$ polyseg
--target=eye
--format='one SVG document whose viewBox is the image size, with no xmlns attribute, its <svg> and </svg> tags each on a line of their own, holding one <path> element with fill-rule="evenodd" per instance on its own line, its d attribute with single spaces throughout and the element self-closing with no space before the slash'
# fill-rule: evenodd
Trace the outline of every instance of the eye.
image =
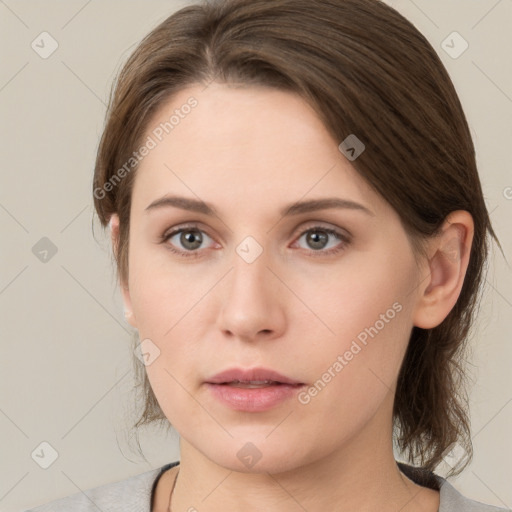
<svg viewBox="0 0 512 512">
<path fill-rule="evenodd" d="M 310 249 L 319 254 L 313 254 L 316 256 L 334 254 L 339 252 L 349 245 L 350 239 L 348 235 L 333 229 L 320 226 L 314 226 L 302 232 L 298 240 L 299 241 L 304 238 L 304 240 L 307 245 L 306 249 Z M 329 250 L 323 250 L 327 248 Z"/>
<path fill-rule="evenodd" d="M 196 226 L 190 226 L 186 227 L 182 227 L 165 233 L 162 237 L 162 243 L 168 242 L 168 247 L 171 251 L 179 254 L 185 257 L 195 257 L 200 255 L 198 249 L 200 249 L 205 238 L 212 240 L 207 234 Z"/>
<path fill-rule="evenodd" d="M 350 244 L 351 240 L 350 236 L 334 229 L 321 226 L 312 226 L 302 232 L 295 243 L 299 242 L 302 238 L 309 247 L 302 247 L 310 252 L 312 256 L 324 256 L 338 253 L 343 250 Z M 207 238 L 213 243 L 213 239 L 197 226 L 191 226 L 183 226 L 164 233 L 161 238 L 161 243 L 166 243 L 166 247 L 172 252 L 184 257 L 200 257 L 203 244 Z"/>
</svg>

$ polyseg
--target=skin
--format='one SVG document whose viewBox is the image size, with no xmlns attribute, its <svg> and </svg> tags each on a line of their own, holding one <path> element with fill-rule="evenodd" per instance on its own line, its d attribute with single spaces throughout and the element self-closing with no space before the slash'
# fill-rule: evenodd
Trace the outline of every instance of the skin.
<svg viewBox="0 0 512 512">
<path fill-rule="evenodd" d="M 472 216 L 464 211 L 453 212 L 446 220 L 441 235 L 429 241 L 428 256 L 417 263 L 397 212 L 358 175 L 312 109 L 297 95 L 267 88 L 227 86 L 213 82 L 210 86 L 195 85 L 183 90 L 155 113 L 146 135 L 194 95 L 199 105 L 141 161 L 133 187 L 129 250 L 129 277 L 121 284 L 128 322 L 160 349 L 160 355 L 145 369 L 163 412 L 180 435 L 180 469 L 172 500 L 173 512 L 196 509 L 202 512 L 335 510 L 368 511 L 438 511 L 439 492 L 417 485 L 400 473 L 392 452 L 392 407 L 398 373 L 413 326 L 431 328 L 441 323 L 457 301 L 467 267 L 473 234 Z M 213 398 L 203 382 L 225 368 L 265 366 L 312 386 L 365 328 L 372 326 L 397 302 L 402 308 L 307 405 L 293 399 L 264 412 L 236 412 Z M 360 203 L 372 213 L 349 209 L 325 209 L 284 218 L 279 213 L 284 206 L 298 201 L 336 196 Z M 147 206 L 167 193 L 210 202 L 218 212 L 216 217 L 168 206 L 146 210 Z M 194 258 L 173 253 L 169 248 L 192 252 L 179 234 L 162 243 L 163 234 L 194 221 L 204 238 Z M 155 511 L 166 511 L 177 467 L 163 475 L 157 488 Z M 351 234 L 347 245 L 331 235 L 319 250 L 305 232 L 317 226 Z M 260 256 L 248 264 L 235 249 L 249 235 L 264 249 Z M 248 442 L 254 443 L 262 457 L 252 468 L 244 465 L 236 454 Z M 119 220 L 114 214 L 111 224 L 113 246 L 117 247 Z M 334 255 L 325 252 L 339 247 Z"/>
</svg>

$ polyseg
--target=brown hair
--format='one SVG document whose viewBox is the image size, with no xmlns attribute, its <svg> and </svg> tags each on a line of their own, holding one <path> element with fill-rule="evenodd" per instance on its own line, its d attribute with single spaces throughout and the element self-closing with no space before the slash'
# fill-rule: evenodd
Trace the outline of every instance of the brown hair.
<svg viewBox="0 0 512 512">
<path fill-rule="evenodd" d="M 467 452 L 464 466 L 460 462 L 449 474 L 459 474 L 473 459 L 464 366 L 466 343 L 479 297 L 488 250 L 488 233 L 500 244 L 492 228 L 479 181 L 472 138 L 454 86 L 438 55 L 423 35 L 397 11 L 378 0 L 223 0 L 208 1 L 184 8 L 165 19 L 141 41 L 120 72 L 113 87 L 104 130 L 98 149 L 93 185 L 95 208 L 104 227 L 114 212 L 120 216 L 120 236 L 116 256 L 119 278 L 126 284 L 128 273 L 128 242 L 131 194 L 136 164 L 119 179 L 119 171 L 142 141 L 150 119 L 162 103 L 185 86 L 213 81 L 267 86 L 298 93 L 314 108 L 335 140 L 340 142 L 353 133 L 367 148 L 351 165 L 397 212 L 417 254 L 422 254 L 422 242 L 437 233 L 447 215 L 454 210 L 467 210 L 474 220 L 474 236 L 467 272 L 458 301 L 440 326 L 427 330 L 414 327 L 398 378 L 393 413 L 396 444 L 411 462 L 419 458 L 420 465 L 432 471 L 456 442 Z M 144 396 L 144 409 L 135 427 L 166 419 L 150 386 L 144 367 L 135 361 Z"/>
</svg>

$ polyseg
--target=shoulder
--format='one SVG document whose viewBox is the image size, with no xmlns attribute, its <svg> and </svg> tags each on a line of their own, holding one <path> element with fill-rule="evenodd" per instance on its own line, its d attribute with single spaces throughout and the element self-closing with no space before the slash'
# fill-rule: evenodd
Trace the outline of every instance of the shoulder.
<svg viewBox="0 0 512 512">
<path fill-rule="evenodd" d="M 415 467 L 402 462 L 397 462 L 399 469 L 409 478 L 419 485 L 440 491 L 439 498 L 440 503 L 438 512 L 512 512 L 511 509 L 497 507 L 479 502 L 466 497 L 462 494 L 446 479 L 433 472 L 421 467 Z"/>
<path fill-rule="evenodd" d="M 128 478 L 124 480 L 100 486 L 59 499 L 26 511 L 24 512 L 96 512 L 100 510 L 104 512 L 150 512 L 150 508 L 153 485 L 158 477 L 166 470 L 179 462 L 175 462 Z"/>
<path fill-rule="evenodd" d="M 511 509 L 497 507 L 479 502 L 471 499 L 464 496 L 444 478 L 437 475 L 435 476 L 440 485 L 440 505 L 439 512 L 456 512 L 460 511 L 469 512 L 511 512 Z"/>
</svg>

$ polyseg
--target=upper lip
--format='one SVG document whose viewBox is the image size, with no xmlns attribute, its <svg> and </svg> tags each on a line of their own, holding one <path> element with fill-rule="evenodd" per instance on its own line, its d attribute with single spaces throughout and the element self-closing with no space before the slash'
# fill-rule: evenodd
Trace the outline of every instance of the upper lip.
<svg viewBox="0 0 512 512">
<path fill-rule="evenodd" d="M 208 383 L 220 384 L 227 383 L 237 380 L 246 382 L 251 381 L 273 381 L 285 384 L 295 385 L 304 383 L 285 376 L 274 370 L 260 367 L 259 367 L 245 369 L 241 368 L 231 368 L 218 373 L 206 381 Z"/>
</svg>

